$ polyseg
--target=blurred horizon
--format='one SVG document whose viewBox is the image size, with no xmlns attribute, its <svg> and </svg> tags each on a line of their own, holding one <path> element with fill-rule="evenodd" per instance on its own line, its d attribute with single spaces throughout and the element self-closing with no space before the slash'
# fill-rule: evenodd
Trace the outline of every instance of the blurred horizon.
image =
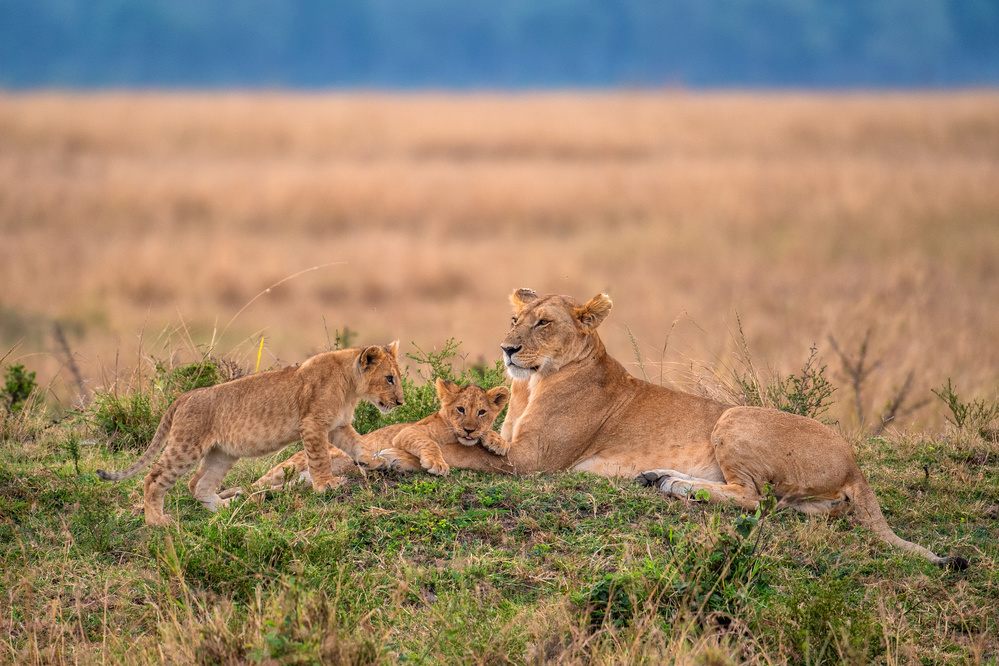
<svg viewBox="0 0 999 666">
<path fill-rule="evenodd" d="M 718 88 L 951 88 L 999 84 L 999 3 L 994 0 L 845 0 L 831 4 L 812 0 L 561 0 L 554 2 L 432 0 L 415 4 L 396 0 L 346 0 L 332 4 L 310 0 L 251 0 L 234 4 L 211 0 L 116 0 L 93 3 L 80 0 L 0 0 L 0 88 L 101 88 L 446 89 L 453 90 L 630 87 Z"/>
</svg>

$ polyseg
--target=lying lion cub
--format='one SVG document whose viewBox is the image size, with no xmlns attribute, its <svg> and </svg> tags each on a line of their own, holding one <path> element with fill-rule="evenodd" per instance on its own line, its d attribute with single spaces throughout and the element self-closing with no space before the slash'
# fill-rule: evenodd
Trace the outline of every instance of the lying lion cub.
<svg viewBox="0 0 999 666">
<path fill-rule="evenodd" d="M 501 385 L 487 391 L 475 385 L 460 386 L 452 382 L 438 378 L 436 382 L 437 395 L 442 405 L 439 411 L 415 423 L 390 425 L 362 436 L 364 450 L 375 455 L 370 468 L 390 467 L 399 471 L 414 471 L 422 468 L 435 475 L 446 475 L 450 470 L 445 453 L 459 445 L 469 447 L 479 444 L 494 455 L 504 456 L 510 447 L 491 427 L 508 400 L 510 391 Z M 306 451 L 301 451 L 270 470 L 254 483 L 257 487 L 278 488 L 289 480 L 303 482 L 311 480 L 306 458 Z M 341 453 L 339 463 L 353 466 Z M 330 451 L 333 456 L 340 454 L 336 447 L 331 447 Z"/>
<path fill-rule="evenodd" d="M 239 493 L 239 489 L 216 493 L 225 475 L 239 458 L 264 456 L 276 452 L 291 442 L 302 440 L 314 490 L 322 492 L 342 481 L 333 476 L 329 447 L 330 435 L 356 457 L 360 455 L 360 436 L 350 427 L 357 402 L 367 400 L 384 413 L 404 403 L 397 357 L 398 344 L 327 352 L 310 358 L 299 366 L 265 372 L 214 386 L 194 390 L 181 395 L 166 412 L 148 449 L 138 461 L 122 472 L 96 471 L 102 479 L 117 481 L 131 477 L 151 462 L 170 438 L 160 459 L 145 478 L 144 506 L 146 523 L 164 526 L 170 519 L 163 512 L 164 494 L 200 460 L 202 464 L 188 485 L 193 495 L 211 512 Z"/>
</svg>

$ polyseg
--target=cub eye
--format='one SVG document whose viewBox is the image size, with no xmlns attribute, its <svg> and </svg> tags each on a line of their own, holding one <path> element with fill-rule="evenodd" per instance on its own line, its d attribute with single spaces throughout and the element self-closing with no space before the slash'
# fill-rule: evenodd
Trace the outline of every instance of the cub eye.
<svg viewBox="0 0 999 666">
<path fill-rule="evenodd" d="M 386 376 L 387 383 L 390 385 L 394 385 L 394 377 L 392 376 Z"/>
<path fill-rule="evenodd" d="M 457 409 L 458 413 L 464 415 L 466 410 L 464 409 L 466 408 L 458 406 Z"/>
<path fill-rule="evenodd" d="M 517 323 L 517 318 L 516 316 L 512 316 L 511 319 L 511 326 L 515 326 Z"/>
<path fill-rule="evenodd" d="M 539 328 L 547 325 L 551 322 L 549 320 L 541 319 L 539 319 L 535 325 L 534 328 Z"/>
<path fill-rule="evenodd" d="M 483 416 L 486 414 L 486 410 L 482 409 L 481 408 L 478 412 L 478 416 Z"/>
</svg>

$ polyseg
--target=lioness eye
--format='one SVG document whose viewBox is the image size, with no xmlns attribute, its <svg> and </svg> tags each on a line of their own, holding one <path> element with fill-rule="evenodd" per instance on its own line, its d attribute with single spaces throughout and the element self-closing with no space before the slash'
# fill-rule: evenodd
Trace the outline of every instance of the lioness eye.
<svg viewBox="0 0 999 666">
<path fill-rule="evenodd" d="M 547 320 L 541 319 L 535 324 L 535 328 L 542 327 L 548 324 L 550 322 Z"/>
<path fill-rule="evenodd" d="M 483 416 L 486 414 L 486 410 L 482 409 L 481 408 L 478 412 L 478 416 Z"/>
<path fill-rule="evenodd" d="M 463 407 L 457 407 L 457 409 L 458 413 L 464 415 L 465 413 L 465 408 Z"/>
</svg>

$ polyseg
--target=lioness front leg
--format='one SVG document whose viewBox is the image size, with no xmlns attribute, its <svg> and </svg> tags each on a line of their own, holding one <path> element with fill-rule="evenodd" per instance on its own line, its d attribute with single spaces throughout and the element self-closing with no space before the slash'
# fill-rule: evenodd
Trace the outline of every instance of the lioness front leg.
<svg viewBox="0 0 999 666">
<path fill-rule="evenodd" d="M 497 432 L 490 430 L 481 439 L 482 446 L 494 454 L 501 456 L 505 456 L 509 453 L 511 444 L 507 441 Z"/>
<path fill-rule="evenodd" d="M 435 475 L 447 475 L 450 469 L 443 457 L 440 447 L 437 443 L 423 435 L 417 428 L 405 428 L 392 440 L 392 447 L 405 451 L 419 458 L 421 466 L 429 473 Z"/>
<path fill-rule="evenodd" d="M 734 503 L 744 510 L 752 510 L 757 507 L 761 498 L 754 488 L 749 488 L 736 484 L 722 484 L 696 478 L 673 470 L 658 469 L 643 472 L 635 478 L 639 483 L 646 486 L 654 487 L 669 496 L 681 498 L 695 498 L 702 489 L 708 494 L 706 498 L 709 502 L 722 503 L 730 502 Z"/>
</svg>

